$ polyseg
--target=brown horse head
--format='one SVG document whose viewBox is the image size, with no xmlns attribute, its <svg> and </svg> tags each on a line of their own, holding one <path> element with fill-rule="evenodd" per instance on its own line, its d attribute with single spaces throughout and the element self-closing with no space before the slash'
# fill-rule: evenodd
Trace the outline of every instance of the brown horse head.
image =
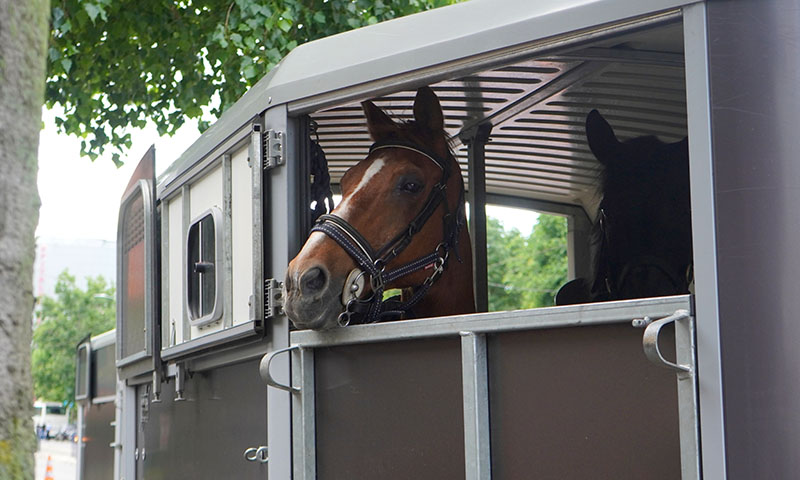
<svg viewBox="0 0 800 480">
<path fill-rule="evenodd" d="M 368 302 L 389 289 L 405 289 L 406 296 L 426 285 L 424 294 L 407 315 L 418 317 L 474 312 L 470 246 L 463 205 L 463 183 L 458 164 L 449 149 L 441 107 L 434 92 L 427 87 L 419 89 L 414 102 L 414 121 L 398 124 L 370 101 L 362 102 L 370 135 L 375 142 L 368 156 L 346 172 L 341 181 L 342 201 L 329 216 L 321 217 L 299 254 L 290 262 L 284 284 L 285 310 L 297 328 L 327 329 L 345 323 L 339 318 L 348 303 L 358 303 L 362 310 L 372 308 Z M 399 272 L 399 266 L 418 266 L 410 274 L 385 276 L 376 272 Z M 438 267 L 440 274 L 433 275 Z"/>
</svg>

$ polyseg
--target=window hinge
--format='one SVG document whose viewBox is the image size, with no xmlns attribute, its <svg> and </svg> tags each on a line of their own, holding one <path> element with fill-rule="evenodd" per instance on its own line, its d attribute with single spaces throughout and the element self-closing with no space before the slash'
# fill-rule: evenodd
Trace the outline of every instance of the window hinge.
<svg viewBox="0 0 800 480">
<path fill-rule="evenodd" d="M 276 130 L 267 130 L 263 138 L 264 148 L 264 160 L 263 167 L 265 171 L 285 164 L 285 159 L 283 149 L 283 143 L 284 133 Z"/>
<path fill-rule="evenodd" d="M 265 294 L 264 311 L 265 321 L 276 317 L 283 314 L 282 283 L 272 278 L 265 280 Z"/>
</svg>

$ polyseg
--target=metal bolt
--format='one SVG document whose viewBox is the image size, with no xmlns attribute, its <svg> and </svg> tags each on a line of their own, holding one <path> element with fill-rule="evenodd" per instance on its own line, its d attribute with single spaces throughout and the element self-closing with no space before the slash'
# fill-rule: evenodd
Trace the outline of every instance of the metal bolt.
<svg viewBox="0 0 800 480">
<path fill-rule="evenodd" d="M 652 323 L 652 319 L 648 316 L 643 317 L 645 318 L 637 319 L 633 319 L 632 322 L 632 326 L 636 328 L 643 328 Z"/>
</svg>

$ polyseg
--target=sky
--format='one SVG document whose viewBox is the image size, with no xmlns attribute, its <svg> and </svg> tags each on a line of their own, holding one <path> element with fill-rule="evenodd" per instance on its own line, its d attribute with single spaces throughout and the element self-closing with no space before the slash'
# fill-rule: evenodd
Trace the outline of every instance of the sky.
<svg viewBox="0 0 800 480">
<path fill-rule="evenodd" d="M 80 155 L 80 140 L 73 136 L 58 134 L 54 121 L 56 114 L 44 108 L 43 113 L 44 129 L 40 132 L 38 185 L 41 204 L 36 235 L 40 238 L 67 240 L 77 239 L 116 240 L 117 219 L 120 200 L 134 169 L 151 144 L 156 146 L 157 172 L 161 172 L 196 140 L 200 135 L 195 122 L 183 126 L 173 137 L 159 137 L 155 127 L 151 124 L 145 129 L 131 129 L 133 143 L 131 148 L 123 157 L 124 165 L 118 169 L 112 161 L 110 152 L 94 161 Z"/>
<path fill-rule="evenodd" d="M 94 161 L 80 155 L 80 140 L 73 136 L 58 134 L 54 121 L 57 112 L 43 109 L 44 129 L 40 132 L 38 185 L 41 205 L 36 236 L 42 239 L 59 240 L 72 240 L 85 239 L 115 241 L 119 205 L 123 192 L 134 169 L 151 144 L 156 146 L 156 169 L 159 174 L 184 152 L 200 136 L 195 122 L 187 123 L 172 137 L 159 137 L 153 124 L 142 130 L 132 128 L 132 147 L 123 157 L 125 164 L 119 169 L 112 162 L 110 152 Z M 500 219 L 506 228 L 516 228 L 523 234 L 529 234 L 536 221 L 536 215 L 531 212 L 510 208 L 491 206 L 486 209 L 488 214 Z"/>
</svg>

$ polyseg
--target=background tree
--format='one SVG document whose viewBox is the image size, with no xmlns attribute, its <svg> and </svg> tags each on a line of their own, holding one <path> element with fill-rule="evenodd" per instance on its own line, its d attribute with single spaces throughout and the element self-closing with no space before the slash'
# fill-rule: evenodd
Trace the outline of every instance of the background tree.
<svg viewBox="0 0 800 480">
<path fill-rule="evenodd" d="M 48 0 L 0 0 L 0 479 L 33 479 L 35 441 L 32 420 L 33 411 L 30 372 L 30 346 L 33 305 L 32 283 L 34 251 L 34 233 L 38 218 L 39 200 L 36 183 L 38 142 L 44 93 L 46 43 L 47 39 L 49 4 Z"/>
<path fill-rule="evenodd" d="M 114 290 L 102 276 L 87 279 L 87 288 L 82 290 L 76 283 L 76 279 L 65 270 L 59 275 L 55 288 L 55 297 L 42 296 L 37 314 L 38 322 L 33 334 L 33 365 L 34 395 L 40 400 L 74 403 L 75 397 L 75 373 L 76 347 L 81 340 L 88 336 L 105 332 L 115 327 L 115 313 Z"/>
<path fill-rule="evenodd" d="M 540 215 L 531 235 L 524 237 L 517 229 L 505 230 L 499 220 L 489 217 L 487 227 L 487 251 L 489 290 L 489 310 L 492 311 L 550 306 L 554 304 L 554 296 L 560 286 L 567 282 L 567 218 L 551 215 Z"/>
<path fill-rule="evenodd" d="M 66 112 L 55 120 L 60 131 L 82 137 L 82 152 L 94 158 L 108 146 L 112 146 L 115 163 L 131 140 L 126 126 L 144 127 L 147 118 L 153 120 L 161 134 L 173 134 L 189 118 L 200 118 L 204 108 L 216 118 L 297 45 L 347 30 L 451 3 L 456 0 L 140 0 L 136 3 L 107 0 L 58 0 L 52 7 L 52 33 L 48 54 L 47 107 L 62 105 Z M 201 121 L 201 130 L 209 125 Z"/>
</svg>

